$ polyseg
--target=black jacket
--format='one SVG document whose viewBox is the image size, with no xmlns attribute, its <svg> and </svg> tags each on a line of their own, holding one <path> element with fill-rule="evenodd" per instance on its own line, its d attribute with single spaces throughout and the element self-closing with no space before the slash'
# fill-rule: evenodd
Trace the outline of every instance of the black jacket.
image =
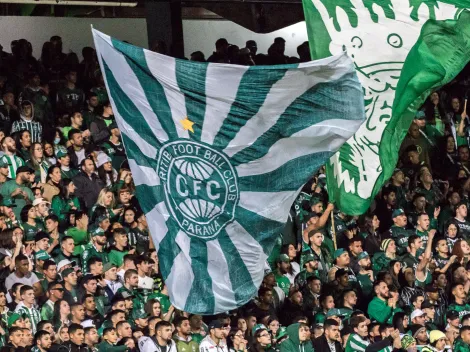
<svg viewBox="0 0 470 352">
<path fill-rule="evenodd" d="M 313 340 L 312 343 L 314 350 L 317 351 L 326 352 L 331 351 L 328 343 L 326 337 L 323 335 Z M 337 341 L 335 341 L 335 346 L 336 352 L 342 352 L 343 350 L 341 343 Z"/>
<path fill-rule="evenodd" d="M 76 154 L 75 153 L 75 149 L 74 151 L 73 146 L 72 146 L 67 149 L 67 150 L 70 157 L 70 167 L 73 168 L 78 169 L 81 167 L 80 166 L 78 162 L 78 158 Z M 84 145 L 85 153 L 85 157 L 91 153 L 94 149 L 96 147 L 92 144 L 86 144 Z"/>
<path fill-rule="evenodd" d="M 96 116 L 93 120 L 90 125 L 90 130 L 92 139 L 94 144 L 99 145 L 100 145 L 109 140 L 111 134 L 104 119 L 100 116 Z"/>
<path fill-rule="evenodd" d="M 68 341 L 58 347 L 57 352 L 91 352 L 86 344 L 78 345 L 77 345 L 70 341 Z"/>
<path fill-rule="evenodd" d="M 103 182 L 96 174 L 92 174 L 90 178 L 89 176 L 82 171 L 73 178 L 73 182 L 76 187 L 75 195 L 80 198 L 84 201 L 86 207 L 89 209 L 96 203 L 98 196 L 100 192 L 105 186 Z"/>
</svg>

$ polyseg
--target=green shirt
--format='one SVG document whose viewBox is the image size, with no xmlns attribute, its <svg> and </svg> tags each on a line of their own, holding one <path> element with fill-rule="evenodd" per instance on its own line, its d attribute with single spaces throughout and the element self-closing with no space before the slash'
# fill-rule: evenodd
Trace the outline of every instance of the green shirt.
<svg viewBox="0 0 470 352">
<path fill-rule="evenodd" d="M 278 287 L 279 287 L 283 290 L 287 297 L 288 293 L 289 295 L 290 284 L 291 284 L 289 279 L 285 276 L 278 273 L 278 271 L 275 271 L 275 277 Z"/>
<path fill-rule="evenodd" d="M 469 344 L 465 343 L 460 337 L 454 341 L 454 345 L 453 352 L 470 352 L 470 348 Z"/>
<path fill-rule="evenodd" d="M 367 311 L 369 316 L 372 321 L 376 321 L 382 324 L 385 323 L 391 324 L 393 317 L 394 313 L 401 311 L 401 308 L 396 308 L 392 309 L 392 308 L 388 306 L 387 302 L 382 300 L 375 296 L 371 301 L 368 306 L 368 310 Z"/>
<path fill-rule="evenodd" d="M 360 286 L 361 286 L 362 292 L 365 297 L 370 296 L 373 290 L 373 281 L 370 280 L 370 276 L 368 274 L 364 274 L 358 273 L 356 276 Z"/>
<path fill-rule="evenodd" d="M 52 301 L 48 300 L 43 305 L 41 309 L 41 320 L 51 320 L 53 319 L 54 311 L 54 304 Z"/>
<path fill-rule="evenodd" d="M 353 333 L 348 337 L 347 343 L 345 348 L 345 352 L 365 352 L 365 351 L 367 347 L 370 343 L 369 341 L 365 340 L 357 334 Z"/>
<path fill-rule="evenodd" d="M 393 225 L 390 229 L 391 238 L 395 241 L 397 248 L 397 254 L 400 255 L 407 253 L 408 239 L 413 233 L 411 231 L 404 228 Z"/>
<path fill-rule="evenodd" d="M 102 259 L 103 265 L 109 262 L 109 257 L 107 252 L 105 251 L 100 252 L 91 244 L 85 246 L 81 256 L 82 272 L 84 273 L 88 273 L 89 271 L 88 264 L 88 260 L 92 257 L 97 257 Z"/>
<path fill-rule="evenodd" d="M 23 185 L 16 184 L 16 180 L 11 180 L 4 183 L 2 187 L 0 192 L 3 197 L 7 199 L 12 199 L 16 207 L 11 208 L 17 219 L 20 219 L 20 213 L 22 208 L 27 204 L 33 202 L 34 196 L 30 188 Z M 23 195 L 19 194 L 12 198 L 11 195 L 17 188 L 19 188 L 26 193 L 27 197 L 27 202 Z"/>
<path fill-rule="evenodd" d="M 459 313 L 459 317 L 460 319 L 464 316 L 468 314 L 470 314 L 470 304 L 466 303 L 462 304 L 458 304 L 454 302 L 448 306 L 447 311 L 449 311 L 453 310 L 458 312 Z"/>
</svg>

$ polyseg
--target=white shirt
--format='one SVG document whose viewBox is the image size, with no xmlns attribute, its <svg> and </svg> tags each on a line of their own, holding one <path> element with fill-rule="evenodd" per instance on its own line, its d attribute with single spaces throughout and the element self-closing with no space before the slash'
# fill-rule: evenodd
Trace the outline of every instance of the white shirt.
<svg viewBox="0 0 470 352">
<path fill-rule="evenodd" d="M 143 277 L 141 277 L 139 276 L 138 284 L 138 288 L 147 289 L 152 289 L 154 284 L 154 280 L 147 276 Z"/>
</svg>

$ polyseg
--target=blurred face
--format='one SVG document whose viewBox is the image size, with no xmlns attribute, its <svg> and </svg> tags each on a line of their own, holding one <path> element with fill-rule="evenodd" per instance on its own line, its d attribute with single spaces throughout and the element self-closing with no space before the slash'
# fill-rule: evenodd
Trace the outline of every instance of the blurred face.
<svg viewBox="0 0 470 352">
<path fill-rule="evenodd" d="M 357 302 L 357 297 L 356 293 L 352 291 L 353 292 L 349 292 L 345 297 L 345 302 L 347 302 L 349 306 L 355 306 Z"/>
<path fill-rule="evenodd" d="M 99 336 L 96 329 L 93 328 L 88 331 L 86 335 L 87 342 L 91 343 L 92 344 L 97 344 L 99 341 Z"/>
<path fill-rule="evenodd" d="M 300 342 L 302 342 L 307 341 L 310 337 L 310 331 L 308 327 L 304 326 L 303 326 L 299 328 L 299 338 Z"/>
<path fill-rule="evenodd" d="M 419 126 L 417 124 L 413 123 L 410 127 L 409 129 L 409 133 L 412 138 L 417 139 L 419 136 Z"/>
<path fill-rule="evenodd" d="M 463 285 L 458 285 L 453 288 L 452 293 L 456 298 L 460 299 L 464 299 L 466 297 L 466 293 L 465 293 Z"/>
<path fill-rule="evenodd" d="M 16 331 L 8 336 L 10 340 L 14 346 L 25 346 L 24 341 L 24 333 L 21 331 Z"/>
<path fill-rule="evenodd" d="M 106 207 L 110 207 L 113 202 L 113 196 L 112 192 L 107 192 L 104 196 L 103 201 L 103 205 Z"/>
<path fill-rule="evenodd" d="M 73 316 L 77 319 L 81 321 L 84 320 L 85 316 L 85 311 L 83 305 L 79 305 L 74 307 L 72 312 Z"/>
<path fill-rule="evenodd" d="M 93 297 L 87 297 L 84 303 L 84 307 L 86 311 L 89 311 L 94 312 L 96 309 L 96 303 Z"/>
<path fill-rule="evenodd" d="M 105 272 L 107 278 L 112 281 L 118 280 L 117 279 L 117 268 L 114 267 Z"/>
<path fill-rule="evenodd" d="M 129 279 L 129 283 L 131 286 L 132 287 L 137 287 L 138 285 L 138 275 L 136 274 L 132 274 L 134 275 L 131 275 Z"/>
<path fill-rule="evenodd" d="M 14 140 L 10 137 L 6 137 L 2 145 L 3 150 L 10 153 L 15 153 L 16 151 L 16 145 Z"/>
<path fill-rule="evenodd" d="M 68 283 L 73 286 L 75 286 L 77 283 L 77 276 L 75 272 L 71 272 L 65 279 L 64 277 L 64 281 Z"/>
<path fill-rule="evenodd" d="M 28 217 L 29 219 L 33 219 L 37 218 L 38 214 L 37 213 L 36 207 L 32 207 L 28 212 Z"/>
<path fill-rule="evenodd" d="M 74 126 L 76 126 L 81 127 L 83 123 L 83 117 L 81 113 L 77 112 L 72 116 L 71 121 Z"/>
<path fill-rule="evenodd" d="M 448 244 L 447 246 L 447 242 L 444 238 L 444 240 L 439 240 L 437 244 L 436 249 L 439 253 L 443 253 L 447 254 L 449 251 Z"/>
<path fill-rule="evenodd" d="M 321 291 L 321 281 L 319 280 L 312 280 L 309 286 L 311 291 L 316 294 L 319 294 Z"/>
<path fill-rule="evenodd" d="M 350 263 L 350 258 L 348 253 L 347 252 L 343 252 L 337 259 L 337 265 L 341 267 L 345 267 L 349 265 Z"/>
<path fill-rule="evenodd" d="M 166 326 L 161 328 L 157 331 L 157 335 L 161 337 L 160 338 L 166 341 L 169 341 L 172 337 L 172 328 Z"/>
<path fill-rule="evenodd" d="M 447 233 L 448 237 L 453 238 L 455 238 L 457 235 L 457 228 L 455 224 L 450 224 L 447 229 Z"/>
<path fill-rule="evenodd" d="M 34 147 L 33 152 L 34 150 L 34 157 L 38 160 L 42 159 L 43 155 L 43 146 L 42 148 L 41 144 L 35 144 Z"/>
<path fill-rule="evenodd" d="M 371 262 L 370 257 L 366 257 L 366 258 L 360 260 L 359 263 L 359 264 L 362 268 L 367 269 L 371 267 Z"/>
<path fill-rule="evenodd" d="M 388 286 L 384 283 L 386 282 L 382 282 L 376 287 L 377 296 L 382 298 L 383 299 L 388 299 L 390 296 Z"/>
<path fill-rule="evenodd" d="M 355 241 L 357 242 L 353 242 L 349 247 L 350 250 L 353 255 L 356 256 L 360 253 L 363 252 L 362 246 L 362 242 L 360 241 Z"/>
<path fill-rule="evenodd" d="M 439 288 L 445 288 L 447 285 L 447 279 L 445 274 L 440 274 L 437 279 L 437 284 Z"/>
<path fill-rule="evenodd" d="M 54 168 L 51 174 L 50 175 L 51 180 L 56 183 L 59 183 L 61 180 L 61 173 L 60 168 Z"/>
<path fill-rule="evenodd" d="M 96 292 L 97 288 L 97 281 L 95 280 L 89 280 L 85 285 L 84 283 L 85 290 L 86 288 L 87 293 L 91 293 L 94 294 Z"/>
<path fill-rule="evenodd" d="M 21 145 L 25 148 L 29 148 L 31 145 L 31 134 L 29 132 L 25 131 L 26 132 L 23 132 L 21 137 L 20 140 Z"/>
<path fill-rule="evenodd" d="M 62 329 L 60 333 L 60 339 L 63 341 L 69 341 L 70 339 L 70 337 L 68 333 L 68 328 L 66 327 Z"/>
<path fill-rule="evenodd" d="M 277 320 L 273 320 L 269 325 L 268 327 L 270 331 L 274 334 L 278 331 L 279 327 L 279 322 Z"/>
<path fill-rule="evenodd" d="M 424 297 L 422 296 L 418 296 L 415 302 L 413 302 L 414 305 L 416 309 L 421 309 L 421 304 L 423 303 L 424 299 Z"/>
<path fill-rule="evenodd" d="M 340 335 L 339 326 L 332 325 L 325 330 L 325 335 L 329 341 L 340 341 Z"/>
<path fill-rule="evenodd" d="M 180 327 L 177 328 L 177 331 L 182 335 L 186 336 L 190 334 L 191 330 L 191 329 L 190 325 L 189 320 L 183 320 L 180 326 Z"/>
<path fill-rule="evenodd" d="M 468 147 L 460 147 L 458 152 L 459 158 L 462 161 L 468 161 L 470 156 Z"/>
<path fill-rule="evenodd" d="M 359 335 L 362 337 L 367 337 L 368 333 L 367 323 L 365 322 L 363 322 L 359 324 L 357 328 L 354 328 L 354 331 Z"/>
<path fill-rule="evenodd" d="M 372 225 L 374 229 L 378 229 L 380 225 L 380 222 L 377 216 L 375 214 L 372 220 Z"/>
<path fill-rule="evenodd" d="M 67 301 L 62 301 L 60 304 L 60 310 L 61 314 L 66 315 L 70 314 L 70 307 Z"/>
<path fill-rule="evenodd" d="M 260 332 L 257 338 L 257 342 L 263 346 L 266 346 L 270 344 L 271 342 L 271 337 L 268 331 L 266 330 L 264 330 Z"/>
<path fill-rule="evenodd" d="M 66 240 L 62 242 L 62 248 L 65 253 L 73 253 L 75 245 L 74 244 L 74 240 L 72 239 L 66 239 Z"/>
<path fill-rule="evenodd" d="M 84 342 L 84 330 L 80 329 L 79 329 L 74 332 L 75 333 L 70 334 L 70 340 L 76 344 L 78 345 L 82 345 Z"/>
<path fill-rule="evenodd" d="M 401 227 L 405 227 L 407 224 L 407 218 L 405 213 L 394 218 L 393 220 L 396 226 Z"/>
<path fill-rule="evenodd" d="M 334 300 L 332 296 L 327 296 L 325 300 L 325 309 L 328 310 L 334 308 L 335 306 Z"/>
<path fill-rule="evenodd" d="M 461 241 L 460 243 L 461 249 L 464 255 L 466 255 L 470 254 L 470 247 L 466 241 Z"/>
<path fill-rule="evenodd" d="M 47 142 L 44 146 L 44 150 L 45 154 L 49 157 L 52 157 L 54 153 L 52 145 L 48 143 Z"/>
<path fill-rule="evenodd" d="M 36 242 L 36 248 L 40 250 L 47 250 L 49 246 L 49 240 L 46 238 Z"/>
<path fill-rule="evenodd" d="M 420 216 L 419 215 L 417 223 L 420 228 L 425 231 L 429 229 L 430 222 L 429 217 L 427 214 L 424 214 Z"/>
<path fill-rule="evenodd" d="M 50 232 L 54 231 L 58 226 L 58 223 L 52 219 L 47 219 L 45 223 L 47 231 Z"/>
<path fill-rule="evenodd" d="M 152 309 L 153 315 L 153 316 L 158 317 L 160 316 L 161 312 L 161 304 L 159 302 L 155 302 L 153 305 Z"/>
</svg>

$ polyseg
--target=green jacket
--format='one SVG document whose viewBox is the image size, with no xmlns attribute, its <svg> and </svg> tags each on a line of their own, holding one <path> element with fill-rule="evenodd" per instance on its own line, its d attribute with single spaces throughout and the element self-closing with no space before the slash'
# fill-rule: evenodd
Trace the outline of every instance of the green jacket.
<svg viewBox="0 0 470 352">
<path fill-rule="evenodd" d="M 289 337 L 281 344 L 280 349 L 281 352 L 314 352 L 312 344 L 310 340 L 302 342 L 302 344 L 299 340 L 299 323 L 295 323 L 287 327 L 287 332 Z"/>
<path fill-rule="evenodd" d="M 51 212 L 59 218 L 59 222 L 62 226 L 66 226 L 68 218 L 69 213 L 72 208 L 72 204 L 78 210 L 80 210 L 80 203 L 78 197 L 72 197 L 67 200 L 60 195 L 56 195 L 52 198 L 51 205 Z"/>
<path fill-rule="evenodd" d="M 173 335 L 173 339 L 176 345 L 177 352 L 198 352 L 199 350 L 199 343 L 194 340 L 193 340 L 192 336 L 189 336 L 189 341 L 184 340 L 177 335 Z"/>
<path fill-rule="evenodd" d="M 470 348 L 469 344 L 465 343 L 460 337 L 455 340 L 454 345 L 453 352 L 470 352 Z"/>
<path fill-rule="evenodd" d="M 124 352 L 128 350 L 127 346 L 124 345 L 120 346 L 116 346 L 109 343 L 105 341 L 103 341 L 99 344 L 98 345 L 98 352 Z"/>
<path fill-rule="evenodd" d="M 376 253 L 375 253 L 372 259 L 372 268 L 374 272 L 374 274 L 376 274 L 381 271 L 388 271 L 390 262 L 392 259 L 385 256 L 387 255 L 383 252 L 378 252 Z"/>
<path fill-rule="evenodd" d="M 84 273 L 88 273 L 89 271 L 88 264 L 88 260 L 92 257 L 97 257 L 102 259 L 103 265 L 109 262 L 109 256 L 107 252 L 106 251 L 100 252 L 98 252 L 94 245 L 90 244 L 86 246 L 85 247 L 85 248 L 81 255 L 82 272 Z"/>
<path fill-rule="evenodd" d="M 402 310 L 398 308 L 393 309 L 387 305 L 387 302 L 383 301 L 376 296 L 370 301 L 367 312 L 369 316 L 372 321 L 376 321 L 382 324 L 385 323 L 391 324 L 393 317 L 395 313 Z"/>
</svg>

